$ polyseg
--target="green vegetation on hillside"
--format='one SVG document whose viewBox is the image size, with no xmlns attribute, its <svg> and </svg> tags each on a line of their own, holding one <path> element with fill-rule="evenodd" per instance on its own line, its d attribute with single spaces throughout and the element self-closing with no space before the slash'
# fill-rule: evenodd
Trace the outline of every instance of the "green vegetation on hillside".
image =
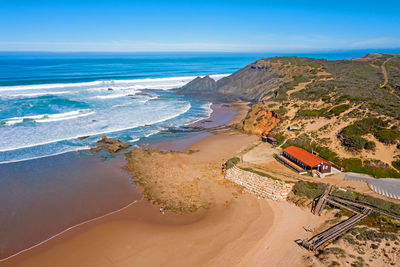
<svg viewBox="0 0 400 267">
<path fill-rule="evenodd" d="M 400 171 L 400 160 L 396 160 L 392 162 L 392 166 L 398 170 Z"/>
<path fill-rule="evenodd" d="M 330 80 L 320 80 L 310 84 L 303 90 L 292 94 L 292 97 L 303 100 L 314 101 L 319 101 L 321 98 L 324 102 L 336 105 L 348 100 L 352 104 L 361 104 L 361 110 L 369 109 L 380 114 L 389 116 L 400 119 L 400 56 L 393 56 L 383 55 L 381 59 L 371 58 L 367 60 L 348 60 L 326 61 L 320 61 L 323 66 L 334 78 Z M 381 71 L 380 66 L 387 57 L 392 57 L 386 65 L 389 76 L 389 88 L 393 88 L 397 89 L 393 94 L 386 88 L 379 87 L 383 82 L 383 75 Z"/>
<path fill-rule="evenodd" d="M 336 106 L 329 110 L 328 113 L 329 114 L 334 116 L 338 116 L 342 113 L 346 111 L 350 108 L 350 105 L 348 104 L 343 104 Z"/>
<path fill-rule="evenodd" d="M 322 108 L 320 109 L 300 109 L 297 114 L 297 117 L 303 117 L 307 118 L 312 117 L 320 117 L 324 116 L 327 110 L 327 108 Z"/>
<path fill-rule="evenodd" d="M 316 59 L 312 58 L 298 57 L 295 56 L 291 57 L 274 57 L 269 59 L 273 62 L 280 62 L 284 64 L 282 65 L 287 65 L 304 66 L 308 66 L 314 68 L 318 68 L 322 66 L 322 62 L 326 61 L 324 60 Z"/>
<path fill-rule="evenodd" d="M 299 83 L 311 81 L 309 80 L 311 79 L 302 75 L 298 75 L 293 78 L 294 79 L 286 83 L 282 84 L 276 92 L 277 93 L 277 97 L 273 99 L 276 101 L 283 101 L 287 100 L 288 97 L 287 92 L 294 89 Z"/>
<path fill-rule="evenodd" d="M 400 138 L 400 131 L 393 129 L 386 129 L 389 123 L 377 118 L 369 117 L 358 121 L 346 127 L 340 132 L 339 137 L 342 143 L 346 148 L 350 150 L 354 150 L 358 151 L 364 149 L 373 149 L 375 145 L 374 145 L 361 136 L 369 133 L 374 135 L 378 140 L 384 143 L 393 143 Z"/>
</svg>

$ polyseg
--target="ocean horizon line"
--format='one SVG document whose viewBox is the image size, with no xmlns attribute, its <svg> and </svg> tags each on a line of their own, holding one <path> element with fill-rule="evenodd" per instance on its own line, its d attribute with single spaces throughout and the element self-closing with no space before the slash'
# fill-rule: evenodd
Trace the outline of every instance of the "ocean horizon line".
<svg viewBox="0 0 400 267">
<path fill-rule="evenodd" d="M 123 55 L 130 54 L 189 54 L 257 54 L 261 53 L 276 54 L 301 54 L 336 53 L 353 52 L 372 51 L 377 51 L 377 53 L 385 51 L 396 51 L 400 54 L 400 46 L 398 47 L 391 47 L 354 49 L 348 49 L 326 48 L 316 49 L 292 50 L 268 50 L 240 51 L 198 50 L 169 50 L 151 51 L 153 50 L 145 51 L 87 51 L 83 50 L 79 51 L 67 50 L 12 50 L 0 50 L 0 54 L 6 54 L 8 53 L 13 54 L 22 53 L 53 54 L 125 54 Z"/>
</svg>

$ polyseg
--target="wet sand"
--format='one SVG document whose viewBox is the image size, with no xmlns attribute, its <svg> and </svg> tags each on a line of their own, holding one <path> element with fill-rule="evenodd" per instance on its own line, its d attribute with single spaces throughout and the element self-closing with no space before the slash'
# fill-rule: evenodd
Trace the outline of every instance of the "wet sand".
<svg viewBox="0 0 400 267">
<path fill-rule="evenodd" d="M 180 138 L 148 144 L 138 145 L 143 148 L 147 148 L 151 147 L 165 151 L 175 150 L 173 151 L 183 151 L 188 148 L 192 145 L 196 143 L 209 136 L 214 135 L 213 130 L 219 128 L 223 126 L 229 126 L 235 123 L 237 123 L 243 118 L 245 113 L 247 113 L 247 103 L 243 102 L 237 102 L 239 103 L 223 104 L 212 104 L 211 108 L 213 111 L 209 118 L 200 121 L 187 126 L 194 127 L 200 127 L 205 129 L 199 133 L 190 135 L 186 137 Z"/>
<path fill-rule="evenodd" d="M 141 198 L 141 194 L 130 180 L 130 174 L 122 169 L 125 163 L 124 158 L 120 157 L 104 162 L 101 158 L 73 153 L 69 153 L 52 157 L 15 163 L 0 165 L 0 211 L 0 258 L 6 257 L 16 252 L 33 245 L 54 235 L 67 228 L 86 220 L 94 218 L 120 208 L 135 200 Z"/>
</svg>

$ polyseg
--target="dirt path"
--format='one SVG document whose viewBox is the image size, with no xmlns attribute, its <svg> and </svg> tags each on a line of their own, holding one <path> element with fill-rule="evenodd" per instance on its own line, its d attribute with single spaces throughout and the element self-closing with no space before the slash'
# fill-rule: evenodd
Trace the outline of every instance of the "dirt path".
<svg viewBox="0 0 400 267">
<path fill-rule="evenodd" d="M 384 83 L 379 87 L 381 88 L 385 87 L 387 85 L 388 81 L 388 76 L 387 71 L 385 65 L 390 59 L 391 58 L 389 58 L 385 60 L 381 66 L 381 70 L 383 75 L 384 75 Z"/>
<path fill-rule="evenodd" d="M 312 81 L 304 82 L 300 83 L 291 90 L 287 92 L 288 98 L 289 99 L 291 99 L 291 94 L 295 93 L 296 92 L 300 91 L 306 88 L 307 85 L 313 83 L 314 81 L 315 80 L 310 80 Z"/>
</svg>

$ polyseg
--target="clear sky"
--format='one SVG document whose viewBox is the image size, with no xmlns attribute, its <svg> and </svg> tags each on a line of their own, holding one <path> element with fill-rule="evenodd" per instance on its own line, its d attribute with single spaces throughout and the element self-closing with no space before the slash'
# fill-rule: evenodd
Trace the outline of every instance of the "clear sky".
<svg viewBox="0 0 400 267">
<path fill-rule="evenodd" d="M 400 48 L 400 1 L 374 0 L 355 1 L 347 0 L 282 1 L 278 0 L 268 1 L 220 1 L 196 0 L 178 1 L 78 0 L 0 0 L 0 51 L 104 51 L 115 52 L 172 51 L 205 51 L 292 52 L 327 50 L 344 50 L 378 48 Z"/>
</svg>

